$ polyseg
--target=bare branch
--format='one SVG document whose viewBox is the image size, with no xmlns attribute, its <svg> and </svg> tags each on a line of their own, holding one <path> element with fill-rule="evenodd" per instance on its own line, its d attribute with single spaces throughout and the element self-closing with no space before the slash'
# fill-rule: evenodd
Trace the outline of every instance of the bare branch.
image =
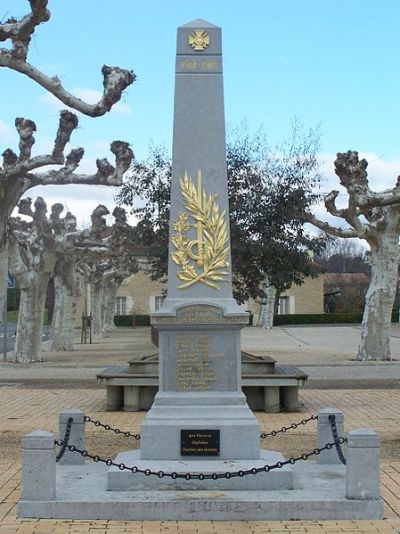
<svg viewBox="0 0 400 534">
<path fill-rule="evenodd" d="M 382 193 L 371 192 L 368 201 L 363 204 L 363 208 L 370 208 L 380 206 L 378 207 L 388 206 L 400 203 L 400 188 L 396 187 L 395 188 L 381 192 Z"/>
<path fill-rule="evenodd" d="M 135 74 L 131 71 L 117 67 L 110 67 L 104 66 L 102 70 L 104 77 L 103 82 L 104 90 L 103 95 L 97 104 L 90 104 L 82 100 L 66 90 L 57 76 L 53 77 L 47 76 L 30 64 L 25 61 L 13 58 L 8 50 L 2 49 L 0 52 L 0 67 L 6 67 L 24 74 L 35 81 L 69 107 L 86 115 L 92 117 L 97 117 L 102 116 L 110 110 L 114 104 L 120 100 L 123 90 L 133 83 L 136 78 Z"/>
<path fill-rule="evenodd" d="M 329 223 L 321 221 L 317 219 L 311 214 L 307 213 L 305 217 L 307 221 L 323 231 L 334 236 L 344 238 L 350 238 L 359 237 L 356 231 L 352 229 L 342 229 L 335 227 L 331 226 Z"/>
<path fill-rule="evenodd" d="M 339 176 L 341 183 L 346 189 L 350 196 L 350 202 L 354 202 L 357 207 L 363 210 L 380 206 L 387 206 L 400 203 L 400 188 L 397 184 L 394 188 L 379 193 L 371 191 L 368 185 L 367 173 L 366 171 L 368 164 L 365 159 L 359 160 L 357 151 L 349 151 L 346 153 L 338 153 L 335 163 L 335 173 Z"/>
<path fill-rule="evenodd" d="M 23 176 L 30 171 L 45 166 L 55 164 L 59 165 L 64 163 L 64 157 L 63 152 L 67 143 L 69 142 L 72 132 L 78 125 L 78 120 L 75 114 L 65 110 L 60 113 L 60 120 L 52 154 L 48 155 L 43 155 L 31 158 L 31 148 L 35 141 L 32 133 L 37 130 L 34 122 L 30 120 L 21 118 L 16 118 L 16 125 L 20 138 L 19 148 L 20 152 L 19 158 L 15 159 L 15 155 L 9 148 L 3 153 L 4 169 L 3 174 L 8 178 L 14 178 Z M 83 155 L 83 151 L 80 156 L 78 163 Z M 79 152 L 84 149 L 78 149 Z"/>
<path fill-rule="evenodd" d="M 29 44 L 36 27 L 42 23 L 48 21 L 50 18 L 50 13 L 47 9 L 48 0 L 29 0 L 31 7 L 31 13 L 25 16 L 19 21 L 14 18 L 7 20 L 4 24 L 0 24 L 0 43 L 10 39 L 12 42 L 11 56 L 16 59 L 26 60 Z"/>
<path fill-rule="evenodd" d="M 60 119 L 53 150 L 52 155 L 56 161 L 61 163 L 65 160 L 63 155 L 66 144 L 70 141 L 71 133 L 77 128 L 78 124 L 78 119 L 76 115 L 67 110 L 63 110 L 60 114 Z"/>
<path fill-rule="evenodd" d="M 48 0 L 30 0 L 31 13 L 24 17 L 19 21 L 13 18 L 0 25 L 0 41 L 12 40 L 12 49 L 0 49 L 0 67 L 6 67 L 26 75 L 55 96 L 67 106 L 88 116 L 95 117 L 102 116 L 111 109 L 113 105 L 119 101 L 124 90 L 135 81 L 136 77 L 132 71 L 117 67 L 103 66 L 102 70 L 103 80 L 103 95 L 97 104 L 90 104 L 76 97 L 65 89 L 57 76 L 49 77 L 27 62 L 27 58 L 31 37 L 38 25 L 50 19 L 50 13 L 47 9 Z"/>
<path fill-rule="evenodd" d="M 30 197 L 26 197 L 28 198 L 21 199 L 19 203 L 18 204 L 18 213 L 22 214 L 23 215 L 29 216 L 33 218 L 34 217 L 34 213 L 32 209 L 32 200 Z"/>
<path fill-rule="evenodd" d="M 35 142 L 34 133 L 36 130 L 36 126 L 34 122 L 28 119 L 17 117 L 15 120 L 15 125 L 18 132 L 20 139 L 19 146 L 20 154 L 18 160 L 19 162 L 28 160 L 31 156 L 31 151 L 32 147 Z"/>
<path fill-rule="evenodd" d="M 354 228 L 360 238 L 364 237 L 367 231 L 368 231 L 368 227 L 360 221 L 358 217 L 361 213 L 355 204 L 353 197 L 350 196 L 348 208 L 346 209 L 338 209 L 336 206 L 336 201 L 339 191 L 334 190 L 325 196 L 324 202 L 327 210 L 330 214 L 336 217 L 343 218 L 348 224 Z"/>
<path fill-rule="evenodd" d="M 124 173 L 128 168 L 133 157 L 133 153 L 128 143 L 120 141 L 111 142 L 111 150 L 114 154 L 116 158 L 116 164 L 115 168 L 105 159 L 97 160 L 97 171 L 94 175 L 79 174 L 72 172 L 77 166 L 83 154 L 83 150 L 72 151 L 67 157 L 66 165 L 60 169 L 47 171 L 46 173 L 29 174 L 29 180 L 26 184 L 25 191 L 30 188 L 36 185 L 53 185 L 76 184 L 85 184 L 108 185 L 117 186 L 122 185 L 122 178 Z"/>
<path fill-rule="evenodd" d="M 3 166 L 5 169 L 10 167 L 14 165 L 18 160 L 18 156 L 11 149 L 7 149 L 2 153 L 3 159 Z"/>
<path fill-rule="evenodd" d="M 349 194 L 353 193 L 367 195 L 369 194 L 369 190 L 366 170 L 368 165 L 367 161 L 365 159 L 359 160 L 357 151 L 349 151 L 345 153 L 338 153 L 334 164 L 336 173 L 340 179 L 340 183 L 345 187 Z"/>
<path fill-rule="evenodd" d="M 335 190 L 333 190 L 328 194 L 324 197 L 324 201 L 326 209 L 330 213 L 334 216 L 342 218 L 345 218 L 347 213 L 346 214 L 347 210 L 343 209 L 337 209 L 336 205 L 336 201 L 338 194 L 339 196 L 339 191 Z"/>
</svg>

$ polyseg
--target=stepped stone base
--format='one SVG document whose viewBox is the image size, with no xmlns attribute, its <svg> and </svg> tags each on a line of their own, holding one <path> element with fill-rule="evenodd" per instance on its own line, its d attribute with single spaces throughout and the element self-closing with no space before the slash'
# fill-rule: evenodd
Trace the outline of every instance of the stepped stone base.
<svg viewBox="0 0 400 534">
<path fill-rule="evenodd" d="M 107 488 L 112 491 L 143 490 L 184 490 L 188 491 L 215 490 L 270 490 L 293 489 L 293 472 L 290 464 L 278 469 L 251 476 L 236 477 L 228 479 L 208 480 L 195 480 L 173 479 L 169 477 L 160 478 L 153 476 L 146 476 L 140 473 L 133 474 L 127 471 L 122 471 L 115 467 L 111 467 L 108 473 Z M 207 474 L 236 471 L 262 467 L 267 464 L 272 465 L 279 461 L 283 462 L 285 459 L 281 453 L 273 451 L 261 451 L 261 460 L 198 460 L 158 461 L 140 460 L 140 452 L 136 450 L 119 454 L 115 460 L 116 463 L 123 463 L 128 466 L 136 466 L 141 469 L 150 469 L 154 471 L 175 472 L 182 474 L 189 472 Z"/>
<path fill-rule="evenodd" d="M 123 520 L 292 520 L 318 519 L 323 520 L 340 520 L 381 519 L 383 515 L 383 507 L 381 499 L 361 500 L 350 500 L 345 498 L 345 468 L 341 466 L 324 466 L 308 461 L 297 464 L 292 467 L 295 477 L 295 490 L 259 491 L 240 490 L 234 491 L 189 491 L 154 490 L 144 491 L 107 491 L 107 465 L 87 464 L 83 466 L 57 466 L 57 480 L 56 501 L 32 501 L 20 500 L 18 507 L 18 517 Z"/>
</svg>

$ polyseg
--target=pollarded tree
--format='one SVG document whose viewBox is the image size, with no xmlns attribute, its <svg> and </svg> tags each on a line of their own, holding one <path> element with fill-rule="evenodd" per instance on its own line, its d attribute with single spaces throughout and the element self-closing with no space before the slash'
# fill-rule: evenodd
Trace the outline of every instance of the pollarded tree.
<svg viewBox="0 0 400 534">
<path fill-rule="evenodd" d="M 23 363 L 41 361 L 41 347 L 45 300 L 48 283 L 53 272 L 56 260 L 56 238 L 52 225 L 52 221 L 47 216 L 47 206 L 42 198 L 38 197 L 34 204 L 34 212 L 31 208 L 31 199 L 23 199 L 19 205 L 19 213 L 32 217 L 32 221 L 28 223 L 19 219 L 11 219 L 10 259 L 11 269 L 19 284 L 21 292 L 21 297 L 15 345 L 15 361 Z M 59 213 L 57 204 L 52 215 Z"/>
<path fill-rule="evenodd" d="M 75 172 L 83 155 L 83 149 L 79 148 L 71 151 L 68 155 L 64 154 L 65 146 L 69 142 L 71 134 L 78 125 L 78 118 L 69 111 L 62 111 L 52 153 L 32 157 L 32 147 L 35 141 L 34 134 L 36 126 L 33 121 L 20 117 L 14 122 L 20 139 L 18 155 L 9 148 L 3 151 L 3 163 L 0 167 L 0 311 L 4 306 L 8 261 L 7 221 L 23 194 L 29 189 L 37 185 L 80 184 L 121 185 L 122 175 L 130 164 L 132 153 L 126 142 L 114 141 L 111 145 L 111 150 L 116 158 L 115 168 L 105 159 L 97 161 L 97 172 L 92 175 L 83 175 Z M 29 77 L 68 106 L 89 116 L 94 117 L 102 116 L 111 109 L 114 104 L 120 100 L 122 93 L 135 79 L 133 72 L 116 67 L 102 66 L 104 92 L 98 103 L 90 104 L 76 97 L 65 89 L 58 77 L 49 77 L 27 61 L 30 43 L 37 26 L 50 19 L 50 13 L 47 8 L 48 0 L 29 0 L 31 12 L 19 20 L 13 17 L 0 24 L 0 42 L 10 42 L 10 48 L 0 48 L 0 66 L 19 72 Z M 49 165 L 58 165 L 60 169 L 44 172 L 36 172 Z"/>
<path fill-rule="evenodd" d="M 77 264 L 84 257 L 98 257 L 107 251 L 107 247 L 102 244 L 101 232 L 103 231 L 105 223 L 101 216 L 95 215 L 102 211 L 103 206 L 97 206 L 92 215 L 92 226 L 89 230 L 77 231 L 75 216 L 68 212 L 63 219 L 57 218 L 57 224 L 53 223 L 54 232 L 60 239 L 64 246 L 57 246 L 56 261 L 53 277 L 54 281 L 55 297 L 54 308 L 51 328 L 49 350 L 56 351 L 66 351 L 74 350 L 74 334 L 77 306 L 83 290 L 82 278 L 77 273 Z"/>
<path fill-rule="evenodd" d="M 352 150 L 346 153 L 338 153 L 335 162 L 335 171 L 348 194 L 347 207 L 340 209 L 335 205 L 339 192 L 335 190 L 325 196 L 325 207 L 330 214 L 344 220 L 350 227 L 345 229 L 338 228 L 317 219 L 312 215 L 308 215 L 309 221 L 320 229 L 336 237 L 349 238 L 358 238 L 366 240 L 370 248 L 370 260 L 371 276 L 370 283 L 366 296 L 358 355 L 358 360 L 390 360 L 390 336 L 391 316 L 396 290 L 398 276 L 400 221 L 400 191 L 399 182 L 391 189 L 380 192 L 370 191 L 367 176 L 367 163 L 365 159 L 359 160 L 358 153 Z"/>
<path fill-rule="evenodd" d="M 107 227 L 103 216 L 109 213 L 105 206 L 99 206 L 96 215 L 99 219 L 95 224 L 92 216 L 92 227 L 88 230 L 89 234 L 99 241 L 104 249 L 101 254 L 80 255 L 80 270 L 90 285 L 91 297 L 92 332 L 94 340 L 100 340 L 106 332 L 112 328 L 113 322 L 116 295 L 119 287 L 124 279 L 137 272 L 137 264 L 133 255 L 133 251 L 136 240 L 134 229 L 127 223 L 125 210 L 119 207 L 115 208 L 112 214 L 115 220 L 113 227 Z"/>
</svg>

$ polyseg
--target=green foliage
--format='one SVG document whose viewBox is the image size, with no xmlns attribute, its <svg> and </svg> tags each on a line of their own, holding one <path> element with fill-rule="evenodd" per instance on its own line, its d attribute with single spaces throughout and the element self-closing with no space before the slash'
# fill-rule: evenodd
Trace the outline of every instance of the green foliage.
<svg viewBox="0 0 400 534">
<path fill-rule="evenodd" d="M 338 313 L 316 314 L 299 314 L 277 315 L 274 316 L 274 326 L 290 324 L 336 324 L 357 323 L 361 323 L 363 312 L 352 312 L 350 313 Z M 392 322 L 399 322 L 399 315 L 398 310 L 392 310 Z"/>
<path fill-rule="evenodd" d="M 128 327 L 139 326 L 150 326 L 150 315 L 114 315 L 114 322 L 115 326 L 120 327 L 125 326 L 123 327 L 130 326 Z"/>
<path fill-rule="evenodd" d="M 160 280 L 167 274 L 168 256 L 168 246 L 170 199 L 171 165 L 171 159 L 164 149 L 160 147 L 150 147 L 150 153 L 148 158 L 144 163 L 134 160 L 129 171 L 129 179 L 121 188 L 115 200 L 120 205 L 128 206 L 139 221 L 136 227 L 136 238 L 146 249 L 151 267 L 150 275 L 153 280 Z"/>
<path fill-rule="evenodd" d="M 278 295 L 293 284 L 301 285 L 305 277 L 319 275 L 317 267 L 310 259 L 310 253 L 319 253 L 324 246 L 325 238 L 315 238 L 306 231 L 304 214 L 318 198 L 315 189 L 320 180 L 319 166 L 317 156 L 319 145 L 319 130 L 304 131 L 298 121 L 294 121 L 290 138 L 284 143 L 276 147 L 269 147 L 262 130 L 251 136 L 246 127 L 236 130 L 230 134 L 227 146 L 227 161 L 231 224 L 233 270 L 237 275 L 234 293 L 239 302 L 243 302 L 250 297 L 254 299 L 265 297 L 265 283 L 275 286 Z"/>
<path fill-rule="evenodd" d="M 7 311 L 7 318 L 8 322 L 15 322 L 15 324 L 18 320 L 18 310 Z"/>
<path fill-rule="evenodd" d="M 7 308 L 9 311 L 13 310 L 17 310 L 19 309 L 20 297 L 20 289 L 18 288 L 8 288 L 7 291 Z"/>
<path fill-rule="evenodd" d="M 290 138 L 286 143 L 274 148 L 269 147 L 261 129 L 254 135 L 250 135 L 246 127 L 232 131 L 227 144 L 227 163 L 232 253 L 232 263 L 234 274 L 234 295 L 241 303 L 250 298 L 263 298 L 265 294 L 265 281 L 277 288 L 278 295 L 293 284 L 301 284 L 305 277 L 317 275 L 319 271 L 310 259 L 310 252 L 319 252 L 324 246 L 325 238 L 314 238 L 305 230 L 303 214 L 318 199 L 314 191 L 320 180 L 317 156 L 319 141 L 319 131 L 304 132 L 300 124 L 295 120 Z M 148 159 L 143 163 L 135 161 L 131 167 L 129 179 L 116 198 L 118 204 L 131 207 L 131 212 L 138 217 L 137 231 L 142 244 L 146 247 L 151 266 L 151 278 L 162 279 L 167 275 L 171 166 L 170 158 L 163 149 L 152 147 Z"/>
</svg>

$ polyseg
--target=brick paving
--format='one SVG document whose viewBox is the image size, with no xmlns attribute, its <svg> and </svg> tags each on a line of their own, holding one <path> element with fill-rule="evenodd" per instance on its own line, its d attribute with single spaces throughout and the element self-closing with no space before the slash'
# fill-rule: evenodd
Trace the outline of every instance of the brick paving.
<svg viewBox="0 0 400 534">
<path fill-rule="evenodd" d="M 19 445 L 22 435 L 37 428 L 57 432 L 59 410 L 66 408 L 80 408 L 92 417 L 123 429 L 137 431 L 145 413 L 105 412 L 105 391 L 100 389 L 34 389 L 5 386 L 0 388 L 0 425 L 1 445 L 0 472 L 0 534 L 45 534 L 49 533 L 64 534 L 80 533 L 85 534 L 149 533 L 180 534 L 235 533 L 256 534 L 267 532 L 299 533 L 400 533 L 400 390 L 316 390 L 308 389 L 301 391 L 302 414 L 274 414 L 256 413 L 263 429 L 278 428 L 308 416 L 325 406 L 335 406 L 345 413 L 345 429 L 367 427 L 378 431 L 385 445 L 381 468 L 382 494 L 385 505 L 385 519 L 381 521 L 219 521 L 140 521 L 134 522 L 31 519 L 16 519 L 16 504 L 19 498 L 21 467 Z M 268 447 L 274 447 L 285 452 L 308 450 L 314 446 L 316 431 L 315 423 L 311 422 L 268 443 Z M 92 425 L 87 425 L 88 447 L 97 447 L 95 452 L 113 455 L 118 450 L 133 448 L 132 442 L 120 442 L 125 438 L 104 431 Z"/>
</svg>

